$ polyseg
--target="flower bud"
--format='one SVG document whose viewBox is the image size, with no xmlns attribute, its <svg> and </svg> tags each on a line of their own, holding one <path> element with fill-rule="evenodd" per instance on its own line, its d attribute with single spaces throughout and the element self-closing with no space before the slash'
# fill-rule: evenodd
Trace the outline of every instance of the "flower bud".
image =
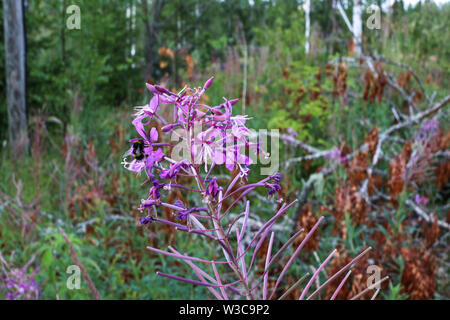
<svg viewBox="0 0 450 320">
<path fill-rule="evenodd" d="M 140 218 L 140 223 L 144 225 L 147 224 L 152 223 L 154 220 L 155 219 L 151 216 L 146 216 L 148 217 L 144 217 Z"/>
<path fill-rule="evenodd" d="M 172 93 L 165 88 L 161 86 L 157 85 L 154 86 L 157 91 L 159 91 L 159 93 L 161 93 L 171 95 Z"/>
<path fill-rule="evenodd" d="M 229 103 L 232 105 L 236 104 L 239 100 L 240 99 L 231 99 L 233 100 L 229 100 Z"/>
<path fill-rule="evenodd" d="M 166 133 L 169 132 L 175 127 L 181 125 L 178 123 L 172 123 L 174 124 L 169 124 L 161 128 L 162 132 Z"/>
<path fill-rule="evenodd" d="M 154 205 L 159 205 L 160 203 L 160 201 L 158 200 L 149 199 L 147 200 L 142 200 L 141 202 L 141 206 L 142 210 L 144 208 L 149 208 L 153 206 Z"/>
<path fill-rule="evenodd" d="M 155 94 L 159 94 L 159 91 L 155 88 L 156 87 L 148 83 L 146 83 L 146 85 L 147 89 Z"/>
<path fill-rule="evenodd" d="M 213 83 L 214 77 L 212 77 L 206 81 L 203 88 L 205 90 L 207 90 L 211 85 Z"/>
<path fill-rule="evenodd" d="M 224 113 L 219 110 L 215 108 L 211 108 L 213 109 L 210 109 L 213 114 L 218 115 L 224 115 L 222 114 Z"/>
<path fill-rule="evenodd" d="M 216 177 L 214 177 L 210 182 L 206 190 L 206 194 L 211 196 L 212 198 L 216 198 L 218 194 L 219 190 L 219 188 Z"/>
</svg>

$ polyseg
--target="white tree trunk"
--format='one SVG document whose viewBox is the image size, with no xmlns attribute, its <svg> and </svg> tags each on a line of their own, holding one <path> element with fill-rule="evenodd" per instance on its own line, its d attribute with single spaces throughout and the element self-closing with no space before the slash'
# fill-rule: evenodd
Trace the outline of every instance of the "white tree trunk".
<svg viewBox="0 0 450 320">
<path fill-rule="evenodd" d="M 135 36 L 136 22 L 136 5 L 134 0 L 131 0 L 129 6 L 127 6 L 126 11 L 126 15 L 129 31 L 132 35 L 131 37 L 127 38 L 127 44 L 129 48 L 129 52 L 126 52 L 126 58 L 132 58 L 135 56 L 136 52 L 136 40 Z M 135 68 L 135 63 L 133 62 L 131 66 L 133 68 Z"/>
<path fill-rule="evenodd" d="M 352 23 L 353 31 L 352 29 L 353 36 L 353 40 L 355 47 L 355 55 L 360 56 L 362 52 L 362 0 L 354 0 L 353 13 Z"/>
<path fill-rule="evenodd" d="M 305 53 L 308 54 L 310 50 L 310 4 L 311 6 L 310 0 L 305 0 L 303 6 L 305 13 Z"/>
<path fill-rule="evenodd" d="M 12 152 L 17 156 L 22 154 L 28 150 L 28 136 L 27 127 L 26 104 L 26 48 L 24 22 L 23 1 L 19 0 L 3 0 L 4 10 L 4 30 L 5 48 L 6 70 L 7 99 L 8 107 L 9 133 L 11 148 Z"/>
</svg>

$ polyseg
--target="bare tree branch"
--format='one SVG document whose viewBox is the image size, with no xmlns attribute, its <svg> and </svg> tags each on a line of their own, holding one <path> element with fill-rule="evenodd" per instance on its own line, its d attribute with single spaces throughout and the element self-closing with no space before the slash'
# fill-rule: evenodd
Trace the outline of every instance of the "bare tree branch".
<svg viewBox="0 0 450 320">
<path fill-rule="evenodd" d="M 432 217 L 429 215 L 411 200 L 406 200 L 405 203 L 409 206 L 422 218 L 429 223 L 433 223 L 434 221 L 433 217 Z M 450 224 L 440 220 L 437 220 L 437 223 L 439 226 L 448 230 L 450 230 Z"/>
</svg>

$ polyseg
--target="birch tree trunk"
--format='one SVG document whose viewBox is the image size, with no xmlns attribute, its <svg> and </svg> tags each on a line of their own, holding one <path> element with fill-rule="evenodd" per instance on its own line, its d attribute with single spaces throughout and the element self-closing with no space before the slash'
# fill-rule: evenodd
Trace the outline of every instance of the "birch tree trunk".
<svg viewBox="0 0 450 320">
<path fill-rule="evenodd" d="M 4 26 L 5 48 L 6 70 L 7 99 L 8 109 L 9 133 L 9 139 L 12 153 L 17 156 L 23 155 L 28 149 L 27 117 L 26 112 L 26 46 L 25 37 L 23 0 L 3 0 L 4 10 Z"/>
<path fill-rule="evenodd" d="M 396 0 L 389 0 L 387 1 L 386 10 L 386 17 L 384 25 L 383 41 L 383 45 L 386 46 L 387 39 L 389 38 L 391 26 L 391 19 L 394 5 L 396 4 Z"/>
<path fill-rule="evenodd" d="M 131 36 L 127 38 L 127 45 L 129 49 L 129 50 L 126 54 L 126 58 L 134 58 L 134 57 L 136 53 L 136 40 L 135 36 L 136 24 L 136 7 L 135 0 L 130 0 L 128 5 L 126 9 L 127 27 L 128 31 L 129 32 Z M 133 62 L 131 67 L 135 69 L 135 63 Z"/>
<path fill-rule="evenodd" d="M 310 4 L 311 6 L 310 0 L 305 0 L 303 7 L 305 12 L 305 53 L 308 54 L 310 50 Z"/>
<path fill-rule="evenodd" d="M 354 0 L 353 11 L 352 25 L 353 29 L 352 31 L 353 33 L 353 40 L 355 47 L 355 54 L 359 57 L 362 53 L 362 4 L 362 0 Z"/>
</svg>

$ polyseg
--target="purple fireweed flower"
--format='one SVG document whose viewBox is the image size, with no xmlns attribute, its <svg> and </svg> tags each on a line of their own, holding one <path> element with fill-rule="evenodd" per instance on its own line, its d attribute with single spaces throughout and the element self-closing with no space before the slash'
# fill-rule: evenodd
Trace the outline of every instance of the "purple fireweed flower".
<svg viewBox="0 0 450 320">
<path fill-rule="evenodd" d="M 145 172 L 149 178 L 145 181 L 152 183 L 147 200 L 143 200 L 140 207 L 140 211 L 161 205 L 161 189 L 186 188 L 182 185 L 164 184 L 154 178 L 154 174 L 159 172 L 159 179 L 174 181 L 179 175 L 192 177 L 198 174 L 200 167 L 204 164 L 205 171 L 218 165 L 223 165 L 231 171 L 236 169 L 240 171 L 238 176 L 243 180 L 249 173 L 248 166 L 252 164 L 252 160 L 245 152 L 255 152 L 258 157 L 260 153 L 267 155 L 261 148 L 259 138 L 257 143 L 249 142 L 253 134 L 245 125 L 250 118 L 246 115 L 233 115 L 232 110 L 238 99 L 229 100 L 225 98 L 223 103 L 212 108 L 200 102 L 201 97 L 214 81 L 212 77 L 205 82 L 204 87 L 194 88 L 185 87 L 179 93 L 174 93 L 160 86 L 147 84 L 147 88 L 153 95 L 148 104 L 137 108 L 132 123 L 139 138 L 130 140 L 132 145 L 124 156 L 123 164 L 127 169 L 137 173 Z M 184 146 L 190 153 L 182 159 L 172 159 L 166 156 L 160 147 L 170 145 L 158 142 L 159 137 L 157 129 L 153 127 L 148 128 L 153 120 L 163 122 L 164 126 L 161 130 L 165 133 L 171 132 L 175 127 L 179 128 L 174 133 L 183 139 Z M 216 179 L 212 179 L 207 186 L 198 183 L 199 191 L 216 200 L 221 189 Z M 163 107 L 173 107 L 173 119 L 169 121 L 164 120 L 157 112 Z M 269 187 L 269 194 L 275 194 L 280 189 L 277 179 L 274 184 Z M 178 212 L 181 219 L 198 209 L 186 209 Z M 169 166 L 163 165 L 169 161 Z"/>
<path fill-rule="evenodd" d="M 335 160 L 341 162 L 339 163 L 344 163 L 347 161 L 347 157 L 342 155 L 342 151 L 339 148 L 335 147 L 334 148 L 330 150 L 330 152 L 325 154 L 324 157 L 326 159 Z"/>
<path fill-rule="evenodd" d="M 287 128 L 286 131 L 288 136 L 292 138 L 294 138 L 298 136 L 298 132 L 291 128 Z"/>
<path fill-rule="evenodd" d="M 185 205 L 184 204 L 181 200 L 177 200 L 173 205 L 180 208 L 186 209 Z"/>
<path fill-rule="evenodd" d="M 160 147 L 156 151 L 150 150 L 145 151 L 148 152 L 147 155 L 145 165 L 147 169 L 149 175 L 152 176 L 152 175 L 151 171 L 155 163 L 157 163 L 161 161 L 165 156 Z"/>
<path fill-rule="evenodd" d="M 221 131 L 213 127 L 212 127 L 198 134 L 196 138 L 193 139 L 192 151 L 194 158 L 194 162 L 197 164 L 205 163 L 205 170 L 207 169 L 207 165 L 215 163 L 215 155 L 220 149 L 220 143 Z"/>
<path fill-rule="evenodd" d="M 219 165 L 224 164 L 226 168 L 230 171 L 234 170 L 235 166 L 237 165 L 239 169 L 243 174 L 247 175 L 248 171 L 247 165 L 252 164 L 252 160 L 247 156 L 242 153 L 241 146 L 236 145 L 236 146 L 227 147 L 222 150 L 218 148 L 214 153 L 214 163 Z"/>
<path fill-rule="evenodd" d="M 270 176 L 270 179 L 278 183 L 281 181 L 282 177 L 283 176 L 279 173 L 275 173 L 274 175 Z"/>
<path fill-rule="evenodd" d="M 419 205 L 424 206 L 427 204 L 428 200 L 426 197 L 423 197 L 418 194 L 415 194 L 414 199 L 415 203 Z"/>
<path fill-rule="evenodd" d="M 216 107 L 210 107 L 199 103 L 200 98 L 213 82 L 211 77 L 202 88 L 185 88 L 177 94 L 171 92 L 161 87 L 147 84 L 147 88 L 155 95 L 148 105 L 139 108 L 133 123 L 139 135 L 150 145 L 154 138 L 147 135 L 143 127 L 150 122 L 143 123 L 148 118 L 152 119 L 158 109 L 159 103 L 174 105 L 174 118 L 171 124 L 167 124 L 162 128 L 163 132 L 169 132 L 176 127 L 183 129 L 201 127 L 208 127 L 194 137 L 184 137 L 186 146 L 191 152 L 193 164 L 204 164 L 207 171 L 210 164 L 225 164 L 226 168 L 231 171 L 238 165 L 242 174 L 248 174 L 247 166 L 252 163 L 251 159 L 243 153 L 246 147 L 253 147 L 248 140 L 250 134 L 245 124 L 249 118 L 245 115 L 232 115 L 232 107 L 238 100 L 228 100 Z M 171 179 L 178 174 L 177 170 L 170 172 L 164 169 L 161 177 Z M 143 165 L 137 161 L 129 166 L 134 171 L 141 172 Z M 146 165 L 148 170 L 156 161 L 155 160 Z"/>
<path fill-rule="evenodd" d="M 140 211 L 143 211 L 145 209 L 150 209 L 154 206 L 159 206 L 161 203 L 162 202 L 158 199 L 148 199 L 146 200 L 141 200 Z"/>
<path fill-rule="evenodd" d="M 193 213 L 204 211 L 204 212 L 208 212 L 207 209 L 203 208 L 195 207 L 190 209 L 185 206 L 180 200 L 177 200 L 173 205 L 184 209 L 180 210 L 175 210 L 175 211 L 177 214 L 178 219 L 183 220 L 187 219 L 188 216 Z"/>
<path fill-rule="evenodd" d="M 335 147 L 331 151 L 327 156 L 330 160 L 331 159 L 335 160 L 340 159 L 341 155 L 341 150 Z"/>
<path fill-rule="evenodd" d="M 17 298 L 18 294 L 18 293 L 7 292 L 9 293 L 7 294 L 8 300 L 15 300 Z"/>
<path fill-rule="evenodd" d="M 153 150 L 152 143 L 158 141 L 158 132 L 156 128 L 152 128 L 148 136 L 145 131 L 143 126 L 137 125 L 136 129 L 141 135 L 144 139 L 133 139 L 129 141 L 133 143 L 131 148 L 124 154 L 124 158 L 122 163 L 126 169 L 134 172 L 139 173 L 146 168 L 149 176 L 153 176 L 151 170 L 155 162 L 160 162 L 165 156 L 161 149 Z M 130 162 L 126 161 L 129 156 L 132 156 L 134 159 Z"/>
<path fill-rule="evenodd" d="M 144 225 L 154 222 L 154 217 L 150 216 L 145 216 L 147 217 L 142 217 L 140 218 L 140 222 L 143 226 Z"/>
<path fill-rule="evenodd" d="M 269 188 L 268 194 L 269 196 L 279 192 L 281 190 L 281 186 L 277 183 L 272 184 L 270 183 L 264 183 L 264 186 L 267 188 Z"/>
<path fill-rule="evenodd" d="M 439 122 L 434 118 L 423 123 L 423 124 L 420 129 L 416 133 L 416 141 L 420 144 L 418 145 L 426 146 L 433 138 L 439 131 Z"/>
<path fill-rule="evenodd" d="M 149 193 L 149 197 L 156 200 L 157 199 L 159 199 L 161 195 L 160 194 L 159 190 L 163 188 L 164 188 L 165 184 L 163 183 L 159 183 L 159 181 L 158 180 L 153 178 L 152 180 L 153 186 L 150 188 Z"/>
<path fill-rule="evenodd" d="M 160 174 L 160 178 L 165 179 L 172 179 L 176 177 L 182 167 L 183 168 L 185 169 L 189 167 L 188 166 L 185 162 L 182 162 L 178 163 L 171 163 L 169 169 L 163 169 Z"/>
<path fill-rule="evenodd" d="M 209 179 L 209 184 L 207 188 L 206 189 L 206 194 L 210 196 L 215 199 L 217 196 L 219 192 L 220 188 L 218 185 L 216 177 L 211 178 L 213 179 Z"/>
<path fill-rule="evenodd" d="M 192 151 L 195 164 L 205 164 L 205 172 L 210 164 L 225 164 L 226 168 L 230 171 L 234 169 L 236 164 L 248 166 L 248 165 L 252 164 L 252 160 L 244 154 L 245 150 L 245 147 L 250 145 L 246 139 L 248 135 L 248 130 L 247 128 L 230 125 L 230 129 L 218 129 L 215 127 L 211 127 L 197 135 L 197 137 L 193 139 Z M 245 171 L 241 165 L 240 167 L 241 171 Z"/>
<path fill-rule="evenodd" d="M 190 210 L 184 210 L 186 211 L 181 211 L 177 212 L 177 215 L 178 219 L 183 220 L 185 220 L 191 212 Z"/>
<path fill-rule="evenodd" d="M 420 130 L 423 132 L 436 132 L 439 128 L 439 122 L 434 118 L 425 122 L 422 126 Z"/>
<path fill-rule="evenodd" d="M 40 287 L 32 276 L 28 275 L 25 270 L 21 269 L 13 269 L 8 272 L 6 277 L 4 279 L 4 285 L 3 285 L 7 292 L 7 299 L 12 300 L 23 300 L 38 299 L 40 292 Z M 0 288 L 3 286 L 0 280 Z"/>
</svg>

